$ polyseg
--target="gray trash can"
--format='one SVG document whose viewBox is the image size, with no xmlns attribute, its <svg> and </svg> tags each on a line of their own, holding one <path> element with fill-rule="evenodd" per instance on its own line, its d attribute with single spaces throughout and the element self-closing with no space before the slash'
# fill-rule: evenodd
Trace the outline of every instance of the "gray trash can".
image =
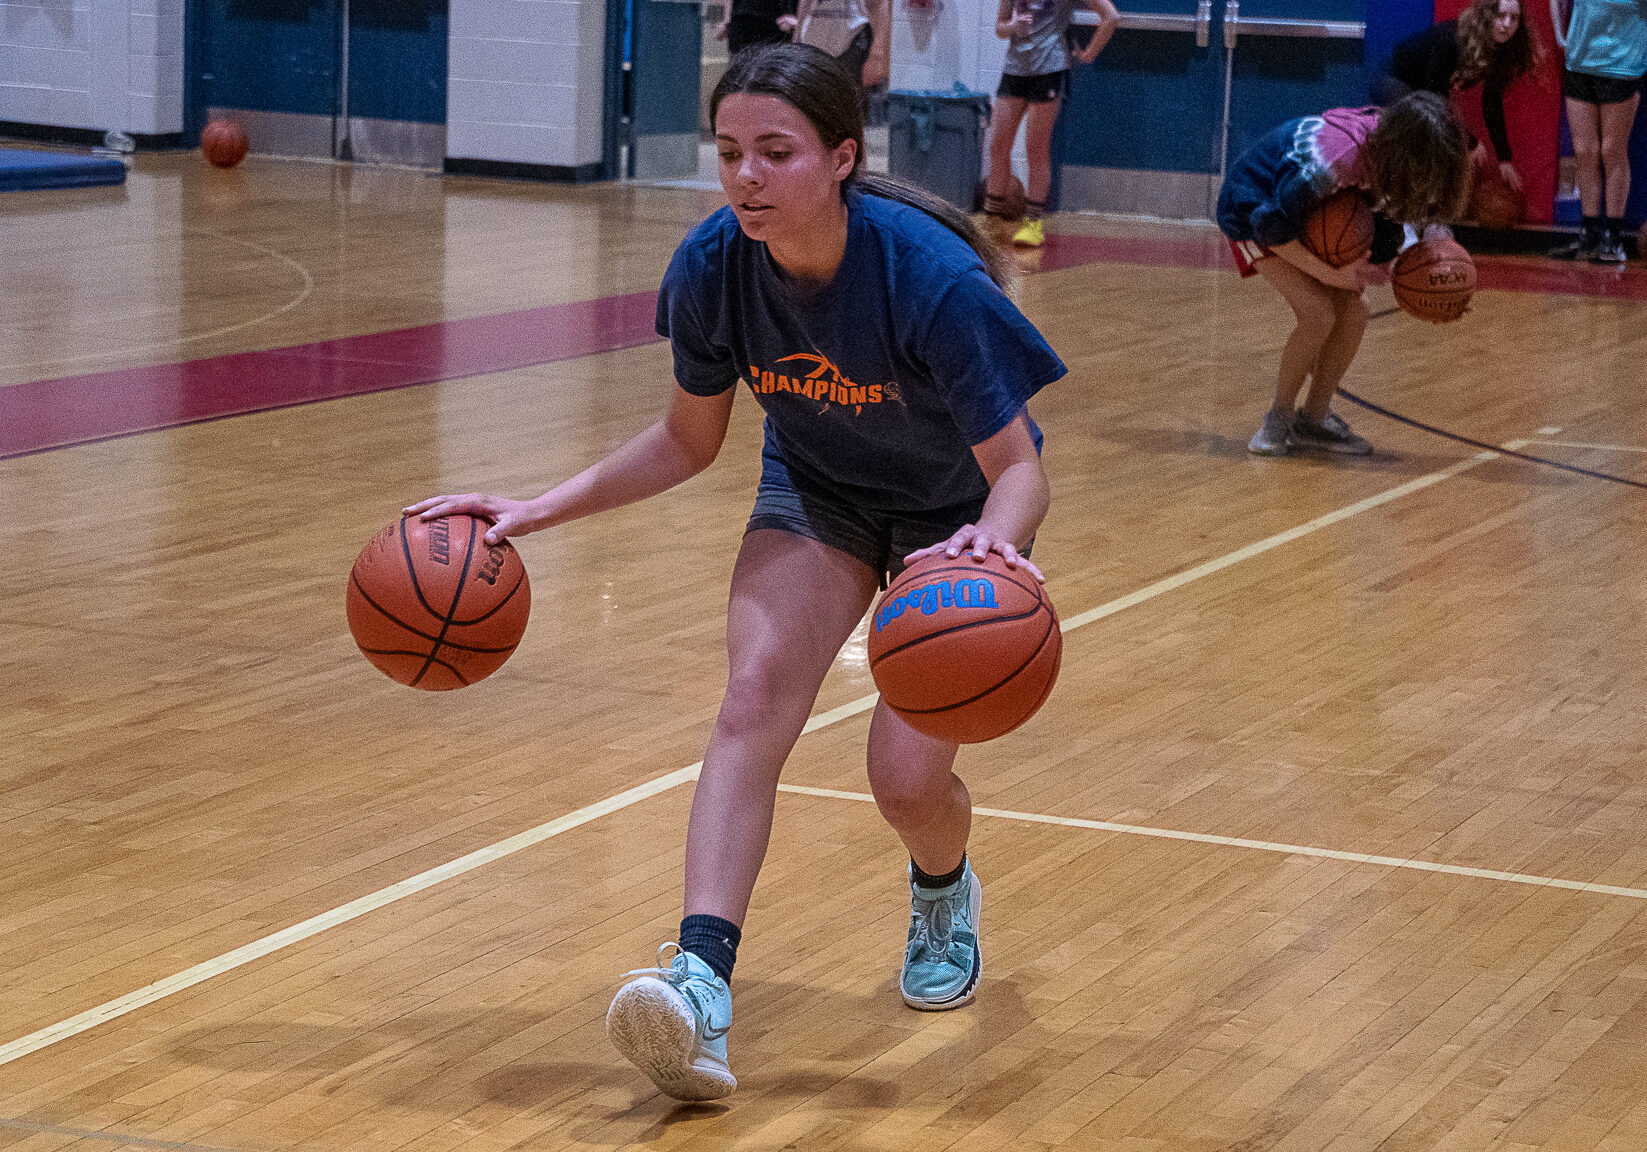
<svg viewBox="0 0 1647 1152">
<path fill-rule="evenodd" d="M 972 91 L 957 83 L 953 91 L 890 91 L 887 96 L 889 135 L 889 174 L 927 189 L 965 211 L 974 210 L 977 185 L 981 176 L 986 128 L 991 104 L 989 95 Z"/>
</svg>

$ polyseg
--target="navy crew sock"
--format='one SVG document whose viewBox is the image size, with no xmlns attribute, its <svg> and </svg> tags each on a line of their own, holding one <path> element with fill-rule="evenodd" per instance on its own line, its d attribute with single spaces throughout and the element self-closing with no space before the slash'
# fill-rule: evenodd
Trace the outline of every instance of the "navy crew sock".
<svg viewBox="0 0 1647 1152">
<path fill-rule="evenodd" d="M 967 866 L 967 858 L 964 853 L 961 862 L 951 871 L 940 876 L 934 876 L 925 872 L 912 859 L 911 864 L 913 882 L 917 887 L 931 891 L 950 887 L 957 883 L 965 873 Z"/>
<path fill-rule="evenodd" d="M 693 954 L 702 960 L 724 981 L 729 983 L 736 960 L 737 949 L 741 940 L 741 929 L 736 924 L 719 917 L 703 914 L 685 916 L 681 923 L 678 943 L 682 950 Z"/>
</svg>

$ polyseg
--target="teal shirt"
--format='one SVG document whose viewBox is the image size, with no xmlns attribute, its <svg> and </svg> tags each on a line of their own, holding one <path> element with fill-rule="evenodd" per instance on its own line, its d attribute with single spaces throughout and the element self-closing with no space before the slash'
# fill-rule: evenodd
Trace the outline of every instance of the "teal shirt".
<svg viewBox="0 0 1647 1152">
<path fill-rule="evenodd" d="M 1566 38 L 1566 68 L 1574 72 L 1621 79 L 1635 79 L 1647 74 L 1647 0 L 1575 0 Z"/>
</svg>

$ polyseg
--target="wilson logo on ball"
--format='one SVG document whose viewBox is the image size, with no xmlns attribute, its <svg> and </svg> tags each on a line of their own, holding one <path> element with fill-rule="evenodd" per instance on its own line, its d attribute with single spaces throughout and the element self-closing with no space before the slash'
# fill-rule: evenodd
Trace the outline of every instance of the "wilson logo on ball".
<svg viewBox="0 0 1647 1152">
<path fill-rule="evenodd" d="M 476 578 L 483 581 L 489 585 L 495 585 L 504 565 L 507 555 L 503 548 L 496 546 L 488 546 L 488 554 L 476 574 Z"/>
<path fill-rule="evenodd" d="M 428 533 L 428 551 L 430 560 L 441 565 L 448 565 L 450 558 L 450 531 L 447 519 L 441 519 L 430 522 Z"/>
<path fill-rule="evenodd" d="M 986 579 L 969 578 L 953 581 L 943 580 L 911 590 L 884 603 L 876 613 L 874 628 L 879 631 L 908 610 L 918 609 L 923 615 L 934 615 L 940 608 L 991 609 L 998 607 L 994 583 Z"/>
</svg>

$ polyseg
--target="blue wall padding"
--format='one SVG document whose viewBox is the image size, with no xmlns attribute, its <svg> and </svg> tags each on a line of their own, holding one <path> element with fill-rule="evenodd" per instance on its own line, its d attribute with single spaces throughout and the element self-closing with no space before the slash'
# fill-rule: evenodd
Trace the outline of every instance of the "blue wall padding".
<svg viewBox="0 0 1647 1152">
<path fill-rule="evenodd" d="M 40 189 L 120 184 L 126 180 L 126 168 L 122 162 L 111 158 L 28 150 L 0 149 L 0 191 Z"/>
<path fill-rule="evenodd" d="M 1366 29 L 1364 47 L 1367 76 L 1370 81 L 1386 70 L 1395 45 L 1404 39 L 1430 27 L 1434 21 L 1434 0 L 1379 0 L 1366 6 L 1365 21 Z"/>
</svg>

